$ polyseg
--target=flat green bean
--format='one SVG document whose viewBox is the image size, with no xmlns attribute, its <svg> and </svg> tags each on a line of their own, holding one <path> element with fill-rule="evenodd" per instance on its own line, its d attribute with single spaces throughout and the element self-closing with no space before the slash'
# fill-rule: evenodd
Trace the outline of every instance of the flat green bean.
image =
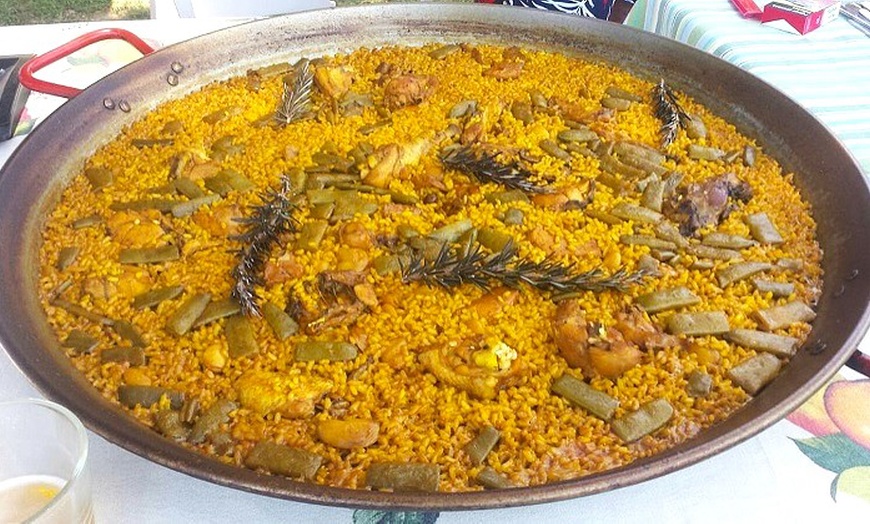
<svg viewBox="0 0 870 524">
<path fill-rule="evenodd" d="M 346 342 L 324 341 L 304 341 L 297 344 L 294 354 L 297 361 L 312 361 L 319 360 L 340 361 L 351 360 L 357 357 L 358 351 L 357 347 L 353 344 Z"/>
<path fill-rule="evenodd" d="M 726 333 L 730 330 L 729 322 L 726 314 L 721 311 L 703 311 L 701 312 L 677 313 L 670 317 L 668 321 L 668 331 L 674 335 L 697 336 L 716 335 Z"/>
<path fill-rule="evenodd" d="M 465 453 L 468 455 L 474 465 L 478 465 L 482 464 L 488 454 L 496 445 L 500 437 L 500 432 L 492 426 L 489 425 L 482 428 L 475 438 L 470 441 L 464 448 Z"/>
<path fill-rule="evenodd" d="M 301 478 L 307 480 L 313 479 L 321 465 L 323 457 L 305 450 L 267 441 L 259 441 L 245 459 L 245 465 L 252 469 L 262 469 L 272 473 L 294 478 Z"/>
<path fill-rule="evenodd" d="M 440 467 L 436 464 L 406 462 L 404 463 L 372 463 L 366 473 L 366 484 L 373 489 L 390 489 L 396 492 L 418 491 L 423 492 L 437 492 L 440 479 Z"/>
<path fill-rule="evenodd" d="M 618 400 L 602 392 L 595 389 L 591 386 L 569 374 L 565 374 L 555 380 L 551 388 L 552 392 L 567 399 L 570 403 L 574 404 L 588 411 L 594 415 L 606 421 L 611 419 L 615 411 L 619 404 Z"/>
<path fill-rule="evenodd" d="M 243 316 L 237 315 L 227 318 L 224 327 L 224 332 L 226 337 L 228 348 L 228 353 L 231 358 L 240 358 L 252 355 L 258 353 L 260 349 L 255 336 L 253 327 L 248 319 Z"/>
<path fill-rule="evenodd" d="M 782 362 L 774 355 L 770 353 L 762 353 L 743 361 L 729 370 L 728 375 L 732 381 L 751 395 L 755 395 L 765 386 L 775 378 L 782 366 Z"/>
<path fill-rule="evenodd" d="M 667 399 L 661 398 L 648 402 L 635 411 L 613 420 L 611 424 L 612 430 L 626 443 L 633 442 L 657 430 L 666 424 L 674 414 L 674 409 Z"/>
<path fill-rule="evenodd" d="M 207 293 L 198 293 L 188 298 L 184 303 L 180 305 L 167 321 L 167 329 L 171 332 L 180 336 L 188 332 L 205 309 L 211 300 L 211 295 Z"/>
</svg>

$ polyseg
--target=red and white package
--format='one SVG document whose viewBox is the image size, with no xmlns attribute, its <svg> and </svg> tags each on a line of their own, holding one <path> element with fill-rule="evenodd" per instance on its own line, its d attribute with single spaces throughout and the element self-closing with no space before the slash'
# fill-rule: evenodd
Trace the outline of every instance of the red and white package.
<svg viewBox="0 0 870 524">
<path fill-rule="evenodd" d="M 759 6 L 754 0 L 731 0 L 732 3 L 744 18 L 759 18 L 762 14 L 763 10 Z"/>
<path fill-rule="evenodd" d="M 775 1 L 767 3 L 764 7 L 761 17 L 762 24 L 771 26 L 781 30 L 801 34 L 805 34 L 818 28 L 834 19 L 839 15 L 841 4 L 839 0 L 789 0 L 787 1 Z"/>
</svg>

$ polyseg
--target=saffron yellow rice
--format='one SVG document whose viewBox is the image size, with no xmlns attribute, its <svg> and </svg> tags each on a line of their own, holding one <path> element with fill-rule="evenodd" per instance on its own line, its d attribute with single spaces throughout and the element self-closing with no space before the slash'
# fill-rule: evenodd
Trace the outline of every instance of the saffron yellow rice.
<svg viewBox="0 0 870 524">
<path fill-rule="evenodd" d="M 367 490 L 366 471 L 375 463 L 402 462 L 438 465 L 440 492 L 484 489 L 476 479 L 482 468 L 491 468 L 515 486 L 540 485 L 616 468 L 682 443 L 740 408 L 751 396 L 729 378 L 730 369 L 758 353 L 717 336 L 680 337 L 685 343 L 644 352 L 639 364 L 612 378 L 569 367 L 554 341 L 557 304 L 550 293 L 522 285 L 491 309 L 477 307 L 488 291 L 468 284 L 450 288 L 403 281 L 401 271 L 376 271 L 372 261 L 391 254 L 389 242 L 402 229 L 423 236 L 459 220 L 509 233 L 520 257 L 573 265 L 573 271 L 636 272 L 652 253 L 661 259 L 658 273 L 624 289 L 581 293 L 578 299 L 589 321 L 612 327 L 617 313 L 636 304 L 637 296 L 683 285 L 702 300 L 678 311 L 724 311 L 732 328 L 760 329 L 755 311 L 795 301 L 813 304 L 821 286 L 821 254 L 810 209 L 779 164 L 734 126 L 678 92 L 680 105 L 706 125 L 705 138 L 690 138 L 683 128 L 665 149 L 650 94 L 655 86 L 614 66 L 538 50 L 465 45 L 447 52 L 433 46 L 365 49 L 312 61 L 312 70 L 331 68 L 355 95 L 369 98 L 355 111 L 346 110 L 347 94 L 331 99 L 321 81 L 314 86 L 310 116 L 284 125 L 270 121 L 282 99 L 283 74 L 254 73 L 209 85 L 181 99 L 166 102 L 101 147 L 86 162 L 85 168 L 108 168 L 113 181 L 99 190 L 83 173 L 72 180 L 45 225 L 40 256 L 40 292 L 48 320 L 77 369 L 112 403 L 123 385 L 155 386 L 183 393 L 192 414 L 180 424 L 186 430 L 217 400 L 232 400 L 233 407 L 207 440 L 183 444 L 242 468 L 253 447 L 263 440 L 303 450 L 323 458 L 310 482 Z M 209 293 L 213 300 L 230 297 L 240 241 L 232 239 L 233 222 L 208 223 L 218 211 L 240 218 L 263 201 L 263 191 L 279 189 L 284 173 L 314 172 L 318 151 L 348 158 L 361 142 L 370 145 L 367 155 L 392 145 L 420 153 L 395 171 L 380 191 L 360 193 L 359 199 L 377 204 L 376 211 L 329 224 L 316 250 L 296 245 L 300 232 L 285 234 L 269 253 L 267 267 L 292 273 L 257 286 L 260 301 L 286 309 L 293 301 L 306 312 L 324 311 L 317 275 L 330 271 L 361 271 L 367 296 L 362 314 L 319 331 L 305 327 L 281 341 L 262 317 L 248 317 L 259 351 L 244 357 L 230 357 L 223 317 L 179 335 L 166 328 L 168 318 L 196 293 Z M 751 186 L 753 197 L 701 234 L 714 230 L 750 238 L 746 216 L 764 211 L 784 239 L 780 245 L 756 244 L 739 251 L 744 259 L 792 266 L 766 272 L 766 279 L 795 285 L 787 298 L 759 292 L 748 278 L 721 288 L 715 274 L 730 261 L 704 261 L 688 252 L 670 260 L 646 246 L 620 243 L 625 234 L 654 235 L 652 225 L 624 219 L 610 224 L 598 218 L 620 203 L 640 204 L 642 194 L 629 179 L 623 193 L 601 182 L 604 170 L 598 157 L 570 151 L 570 161 L 552 157 L 539 144 L 566 129 L 564 106 L 590 114 L 588 126 L 605 141 L 630 141 L 663 151 L 667 170 L 683 173 L 683 186 L 730 172 Z M 537 182 L 560 191 L 575 185 L 595 194 L 582 206 L 555 208 L 539 200 L 506 202 L 486 196 L 505 189 L 443 166 L 438 154 L 461 136 L 448 132 L 452 123 L 468 143 L 487 143 L 529 166 Z M 440 379 L 419 361 L 421 351 L 456 347 L 475 339 L 494 340 L 513 350 L 519 375 L 492 398 L 481 398 Z M 188 170 L 230 169 L 243 175 L 256 189 L 230 192 L 186 217 L 153 210 L 113 210 L 110 205 L 152 198 L 187 199 L 176 193 L 159 194 L 173 181 L 173 163 L 187 154 Z M 633 442 L 623 442 L 605 421 L 550 391 L 554 380 L 567 372 L 618 401 L 617 419 L 653 400 L 666 398 L 675 412 L 663 427 Z M 374 442 L 341 448 L 323 441 L 317 428 L 328 419 L 365 421 L 378 430 Z M 129 321 L 144 341 L 145 364 L 105 360 L 103 352 L 133 344 L 111 327 L 66 306 L 72 303 L 107 319 Z M 350 341 L 359 351 L 352 360 L 298 362 L 293 355 L 299 343 L 309 340 Z M 385 108 L 385 84 L 390 76 L 407 75 L 427 81 L 418 101 Z M 121 264 L 121 249 L 167 245 L 179 247 L 179 260 L 148 264 Z M 731 152 L 755 147 L 755 162 L 693 159 L 687 153 L 690 142 Z M 501 438 L 481 464 L 474 464 L 463 449 L 486 425 L 497 429 Z M 178 408 L 166 396 L 149 406 L 125 407 L 134 418 L 155 429 L 159 412 Z M 152 307 L 134 308 L 132 298 L 149 290 L 178 285 L 184 292 Z M 607 88 L 615 87 L 643 98 L 613 112 L 600 113 Z M 277 407 L 304 388 L 324 388 L 301 415 Z M 239 380 L 264 372 L 263 398 L 240 399 Z M 696 370 L 713 378 L 709 394 L 694 397 L 687 392 L 687 377 Z M 64 346 L 72 332 L 87 334 L 97 345 L 89 351 Z M 302 190 L 293 215 L 301 229 L 312 219 Z M 811 327 L 805 321 L 775 331 L 804 341 Z M 344 242 L 348 223 L 371 239 L 361 247 Z M 529 103 L 534 119 L 524 124 L 511 109 L 514 102 Z M 213 143 L 226 136 L 241 148 L 216 156 Z M 451 110 L 461 101 L 476 101 L 476 111 L 451 117 Z M 654 326 L 663 331 L 674 311 L 647 315 Z M 370 157 L 348 172 L 363 177 L 377 162 Z M 522 224 L 507 224 L 502 220 L 509 209 L 522 211 Z M 522 64 L 519 73 L 494 74 L 506 62 Z M 133 139 L 166 139 L 171 141 L 137 148 Z M 78 248 L 73 261 L 59 264 L 64 248 Z M 413 197 L 413 205 L 393 202 L 395 194 Z M 535 107 L 531 93 L 542 95 L 548 107 Z M 81 219 L 97 215 L 95 226 L 82 227 Z M 190 177 L 206 195 L 205 178 Z"/>
</svg>

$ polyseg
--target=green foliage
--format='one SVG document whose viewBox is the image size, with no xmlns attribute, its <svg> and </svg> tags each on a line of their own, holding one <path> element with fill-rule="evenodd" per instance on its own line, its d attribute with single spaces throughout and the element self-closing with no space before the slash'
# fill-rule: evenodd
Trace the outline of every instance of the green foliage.
<svg viewBox="0 0 870 524">
<path fill-rule="evenodd" d="M 353 524 L 434 524 L 438 519 L 440 513 L 434 512 L 398 512 L 371 510 L 356 510 L 353 514 Z"/>
<path fill-rule="evenodd" d="M 838 492 L 847 492 L 870 501 L 870 455 L 870 451 L 856 443 L 841 432 L 823 436 L 804 439 L 792 439 L 800 450 L 804 454 L 817 465 L 837 474 L 830 486 L 830 495 L 835 501 Z"/>
<path fill-rule="evenodd" d="M 818 466 L 838 474 L 852 467 L 859 466 L 870 466 L 870 451 L 857 444 L 841 433 L 805 439 L 793 439 L 800 450 Z"/>
<path fill-rule="evenodd" d="M 111 19 L 124 18 L 146 18 L 150 17 L 148 2 L 144 0 L 121 2 L 119 7 L 113 7 L 113 0 L 1 0 L 0 5 L 0 25 L 16 25 Z"/>
<path fill-rule="evenodd" d="M 148 0 L 0 0 L 0 25 L 17 25 L 112 19 L 146 19 L 150 17 L 149 4 Z M 380 3 L 406 2 L 409 0 L 335 0 L 338 6 Z M 474 0 L 441 0 L 454 3 L 470 3 Z"/>
</svg>

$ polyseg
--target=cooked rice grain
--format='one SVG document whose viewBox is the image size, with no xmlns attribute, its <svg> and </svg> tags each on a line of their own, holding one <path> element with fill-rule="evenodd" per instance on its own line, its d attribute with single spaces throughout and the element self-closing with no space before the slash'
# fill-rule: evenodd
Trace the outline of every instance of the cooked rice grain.
<svg viewBox="0 0 870 524">
<path fill-rule="evenodd" d="M 324 457 L 315 482 L 363 489 L 367 467 L 374 462 L 424 462 L 441 466 L 440 491 L 482 490 L 473 479 L 487 465 L 520 487 L 570 479 L 624 465 L 674 446 L 727 417 L 746 402 L 749 396 L 727 379 L 727 370 L 756 353 L 714 337 L 700 337 L 678 347 L 645 351 L 642 363 L 614 379 L 584 376 L 593 387 L 619 399 L 618 417 L 656 398 L 666 398 L 677 411 L 666 427 L 633 443 L 623 444 L 604 422 L 549 392 L 554 379 L 565 373 L 584 374 L 568 367 L 553 342 L 555 305 L 545 293 L 521 286 L 515 299 L 502 301 L 493 315 L 482 315 L 471 305 L 484 291 L 468 285 L 448 290 L 419 283 L 403 284 L 396 273 L 383 276 L 365 268 L 377 301 L 351 325 L 340 324 L 314 336 L 301 331 L 281 343 L 262 319 L 251 318 L 261 352 L 250 358 L 228 359 L 222 319 L 178 337 L 164 330 L 165 320 L 187 297 L 206 291 L 216 298 L 229 297 L 238 244 L 187 217 L 146 214 L 165 230 L 164 239 L 183 246 L 181 262 L 128 267 L 117 263 L 122 244 L 102 226 L 72 229 L 73 221 L 97 213 L 107 220 L 111 203 L 156 197 L 153 190 L 167 184 L 172 157 L 187 151 L 198 165 L 207 163 L 213 141 L 228 134 L 246 149 L 221 160 L 218 167 L 240 172 L 261 190 L 278 188 L 280 174 L 312 165 L 312 156 L 327 144 L 343 157 L 361 141 L 377 147 L 430 138 L 448 127 L 447 112 L 460 100 L 478 100 L 478 113 L 470 118 L 485 127 L 485 141 L 541 160 L 532 167 L 537 179 L 560 189 L 598 177 L 599 159 L 573 154 L 570 166 L 543 153 L 538 144 L 566 128 L 556 109 L 537 111 L 534 122 L 526 126 L 509 112 L 511 101 L 527 101 L 534 89 L 553 103 L 574 103 L 575 109 L 594 114 L 608 85 L 647 97 L 653 86 L 613 66 L 524 48 L 522 73 L 517 79 L 501 80 L 482 74 L 502 58 L 503 48 L 478 45 L 484 66 L 468 52 L 456 52 L 439 61 L 428 57 L 434 45 L 420 48 L 385 47 L 325 58 L 328 63 L 353 69 L 353 93 L 372 93 L 377 104 L 384 89 L 375 70 L 388 63 L 397 71 L 437 77 L 437 87 L 423 103 L 390 112 L 390 123 L 363 137 L 357 130 L 385 118 L 370 106 L 358 115 L 334 118 L 322 95 L 314 93 L 320 116 L 281 127 L 251 125 L 274 111 L 282 89 L 280 77 L 262 79 L 259 90 L 251 91 L 245 78 L 233 78 L 164 104 L 125 130 L 86 161 L 86 167 L 105 166 L 114 171 L 114 184 L 94 192 L 83 175 L 73 179 L 45 226 L 40 257 L 40 292 L 48 319 L 61 341 L 75 328 L 100 339 L 100 347 L 91 355 L 69 355 L 75 365 L 104 396 L 114 403 L 125 377 L 184 392 L 207 407 L 218 399 L 237 400 L 236 380 L 254 369 L 331 381 L 333 388 L 309 417 L 289 418 L 275 411 L 264 415 L 241 406 L 221 429 L 230 432 L 236 445 L 227 455 L 217 455 L 213 444 L 188 445 L 225 462 L 241 465 L 252 446 L 263 439 L 306 449 Z M 692 254 L 625 292 L 582 293 L 580 300 L 590 320 L 609 326 L 634 297 L 658 289 L 683 285 L 704 300 L 684 311 L 726 311 L 732 328 L 757 328 L 752 312 L 791 300 L 813 303 L 821 285 L 820 252 L 809 207 L 774 160 L 760 151 L 753 167 L 688 159 L 686 149 L 691 140 L 682 131 L 667 149 L 666 168 L 683 172 L 685 185 L 730 171 L 751 185 L 755 197 L 735 209 L 716 229 L 748 237 L 744 215 L 765 211 L 786 240 L 779 246 L 757 246 L 741 251 L 745 259 L 772 262 L 785 257 L 803 260 L 804 270 L 771 277 L 796 284 L 794 296 L 777 300 L 742 281 L 720 289 L 713 270 L 691 270 Z M 548 257 L 586 271 L 599 267 L 608 252 L 610 266 L 634 270 L 649 247 L 620 245 L 622 234 L 654 234 L 652 226 L 627 222 L 610 226 L 578 210 L 560 211 L 521 202 L 489 203 L 483 197 L 499 187 L 477 184 L 461 173 L 441 170 L 437 157 L 441 144 L 433 144 L 420 160 L 392 179 L 390 190 L 417 195 L 422 178 L 437 177 L 436 203 L 392 210 L 388 196 L 363 196 L 378 203 L 380 211 L 352 219 L 370 233 L 372 247 L 350 254 L 373 260 L 389 251 L 375 240 L 395 235 L 397 225 L 413 227 L 422 235 L 460 219 L 510 232 L 521 256 L 537 261 Z M 482 400 L 443 383 L 420 366 L 416 356 L 424 349 L 450 347 L 476 337 L 494 337 L 516 351 L 523 370 L 518 382 L 499 391 L 495 400 Z M 294 296 L 309 312 L 323 307 L 316 283 L 317 274 L 342 264 L 338 225 L 330 225 L 319 249 L 310 253 L 294 248 L 292 234 L 284 240 L 300 274 L 258 290 L 263 298 L 284 309 Z M 101 351 L 125 343 L 113 333 L 50 303 L 50 292 L 68 278 L 74 282 L 63 298 L 112 318 L 129 320 L 145 338 L 148 364 L 129 374 L 127 363 L 100 363 Z M 629 140 L 657 147 L 660 126 L 649 103 L 634 103 L 609 121 L 592 121 L 589 126 L 607 140 Z M 340 451 L 316 440 L 316 423 L 331 418 L 370 419 L 381 426 L 375 445 Z M 294 362 L 293 347 L 306 338 L 356 341 L 360 356 L 349 362 Z M 687 111 L 703 118 L 709 133 L 701 144 L 729 151 L 756 144 L 697 102 L 679 96 Z M 499 429 L 502 438 L 481 466 L 474 466 L 460 450 L 486 424 Z M 130 297 L 147 289 L 183 284 L 184 295 L 148 309 L 133 310 Z M 591 208 L 605 212 L 619 202 L 639 203 L 640 193 L 619 194 L 598 183 Z M 713 387 L 708 397 L 691 397 L 686 391 L 686 375 L 696 369 L 712 375 Z M 197 216 L 230 204 L 239 213 L 260 202 L 257 191 L 232 193 Z M 171 146 L 132 147 L 133 138 L 158 138 L 171 120 L 183 123 Z M 76 263 L 60 272 L 55 265 L 62 247 L 81 247 Z M 506 227 L 498 218 L 511 207 L 523 211 L 524 223 Z M 128 410 L 143 423 L 152 426 L 155 407 Z M 805 340 L 811 327 L 798 323 L 781 333 Z M 204 123 L 203 116 L 224 109 L 228 116 L 215 124 Z M 653 316 L 656 326 L 664 327 L 672 311 Z M 278 263 L 285 249 L 269 254 Z"/>
</svg>

